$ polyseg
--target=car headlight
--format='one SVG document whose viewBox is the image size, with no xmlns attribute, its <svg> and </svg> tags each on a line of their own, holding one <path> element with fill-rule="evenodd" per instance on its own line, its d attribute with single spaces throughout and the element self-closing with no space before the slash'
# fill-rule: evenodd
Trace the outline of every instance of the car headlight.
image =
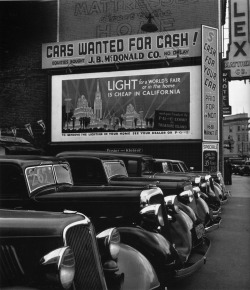
<svg viewBox="0 0 250 290">
<path fill-rule="evenodd" d="M 161 204 L 152 204 L 154 205 L 150 205 L 144 208 L 140 211 L 140 216 L 141 214 L 142 219 L 146 224 L 157 227 L 160 226 L 164 226 L 164 220 L 163 215 L 162 208 Z"/>
<path fill-rule="evenodd" d="M 168 208 L 169 209 L 173 211 L 175 212 L 173 213 L 178 213 L 180 210 L 178 204 L 178 202 L 177 195 L 172 195 L 168 196 L 165 196 L 164 199 L 165 203 Z"/>
<path fill-rule="evenodd" d="M 63 247 L 55 250 L 51 252 L 46 255 L 40 260 L 40 264 L 45 267 L 45 274 L 47 279 L 53 283 L 60 286 L 60 288 L 67 289 L 69 289 L 72 285 L 74 279 L 75 271 L 75 260 L 73 252 L 69 247 Z"/>
<path fill-rule="evenodd" d="M 193 187 L 194 194 L 196 197 L 200 197 L 201 193 L 201 191 L 199 187 L 198 186 L 194 186 L 196 187 Z"/>
<path fill-rule="evenodd" d="M 141 192 L 140 197 L 140 207 L 143 208 L 148 205 L 151 204 L 160 204 L 163 200 L 163 194 L 162 189 L 154 185 L 149 185 L 149 187 Z"/>
<path fill-rule="evenodd" d="M 201 177 L 195 177 L 195 184 L 199 184 L 201 181 Z"/>
<path fill-rule="evenodd" d="M 100 252 L 102 256 L 106 256 L 106 258 L 110 258 L 114 260 L 116 260 L 119 254 L 120 248 L 120 234 L 116 228 L 110 228 L 103 231 L 97 235 L 98 247 L 99 245 Z"/>
<path fill-rule="evenodd" d="M 180 193 L 180 197 L 185 199 L 186 200 L 190 202 L 192 202 L 194 195 L 192 190 L 186 190 Z"/>
</svg>

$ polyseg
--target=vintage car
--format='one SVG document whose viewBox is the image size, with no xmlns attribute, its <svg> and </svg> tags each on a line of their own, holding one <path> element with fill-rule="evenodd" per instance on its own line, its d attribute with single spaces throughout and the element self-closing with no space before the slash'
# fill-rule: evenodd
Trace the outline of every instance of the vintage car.
<svg viewBox="0 0 250 290">
<path fill-rule="evenodd" d="M 218 188 L 217 184 L 209 172 L 204 172 L 188 171 L 186 165 L 183 161 L 178 160 L 166 159 L 155 158 L 153 162 L 153 168 L 154 172 L 161 173 L 171 174 L 173 173 L 178 175 L 182 175 L 189 176 L 192 180 L 192 184 L 195 186 L 199 186 L 203 193 L 203 197 L 206 202 L 213 211 L 214 216 L 217 217 L 221 210 L 222 198 L 222 192 L 220 188 Z"/>
<path fill-rule="evenodd" d="M 250 161 L 246 161 L 244 164 L 240 165 L 239 164 L 238 170 L 238 174 L 242 176 L 245 175 L 250 175 Z"/>
<path fill-rule="evenodd" d="M 32 144 L 23 138 L 10 136 L 0 136 L 0 155 L 16 155 L 20 154 L 37 155 L 43 154 L 44 152 L 41 148 L 37 148 Z"/>
<path fill-rule="evenodd" d="M 121 242 L 135 248 L 147 258 L 155 270 L 162 287 L 168 284 L 170 280 L 181 278 L 192 274 L 203 265 L 210 247 L 210 241 L 204 235 L 204 227 L 195 217 L 191 218 L 186 214 L 180 211 L 176 205 L 174 196 L 171 200 L 164 200 L 161 189 L 152 184 L 145 187 L 95 185 L 81 186 L 74 186 L 72 181 L 71 170 L 68 162 L 61 158 L 45 156 L 1 156 L 0 161 L 0 203 L 2 208 L 14 208 L 34 210 L 62 211 L 66 209 L 87 213 L 94 225 L 97 232 L 104 231 L 106 227 L 115 226 L 120 234 Z M 112 170 L 111 166 L 107 166 L 106 171 Z"/>
<path fill-rule="evenodd" d="M 104 185 L 139 185 L 143 186 L 154 183 L 162 189 L 164 196 L 176 195 L 179 202 L 179 206 L 188 214 L 187 207 L 183 207 L 186 205 L 192 209 L 200 220 L 202 220 L 207 231 L 211 231 L 219 227 L 221 219 L 214 219 L 212 212 L 209 209 L 206 203 L 200 197 L 200 193 L 199 188 L 195 187 L 195 192 L 193 189 L 191 176 L 183 174 L 176 174 L 154 173 L 151 168 L 151 163 L 154 159 L 150 155 L 116 153 L 97 151 L 88 151 L 83 150 L 79 151 L 65 151 L 57 154 L 57 156 L 66 159 L 70 164 L 75 185 L 91 185 L 95 184 Z M 110 170 L 105 170 L 107 166 Z M 217 210 L 217 218 L 219 210 Z M 143 171 L 141 167 L 145 169 Z"/>
<path fill-rule="evenodd" d="M 219 211 L 218 206 L 218 200 L 221 205 L 225 204 L 228 200 L 229 191 L 227 190 L 225 186 L 223 177 L 220 171 L 216 172 L 194 171 L 194 169 L 192 166 L 189 170 L 184 161 L 179 160 L 167 159 L 162 159 L 156 158 L 153 165 L 155 171 L 159 172 L 163 172 L 170 173 L 168 172 L 184 173 L 194 177 L 198 174 L 204 182 L 208 182 L 208 187 L 207 193 L 210 198 L 213 209 L 217 208 L 217 211 Z M 219 199 L 215 200 L 214 195 Z M 214 200 L 214 205 L 213 201 Z"/>
<path fill-rule="evenodd" d="M 0 272 L 0 289 L 7 289 L 80 289 L 94 289 L 98 290 L 113 289 L 155 289 L 160 286 L 155 272 L 148 260 L 134 248 L 120 242 L 119 232 L 114 228 L 107 229 L 96 236 L 94 227 L 89 218 L 80 213 L 71 211 L 57 212 L 0 209 L 0 251 L 1 255 Z"/>
</svg>

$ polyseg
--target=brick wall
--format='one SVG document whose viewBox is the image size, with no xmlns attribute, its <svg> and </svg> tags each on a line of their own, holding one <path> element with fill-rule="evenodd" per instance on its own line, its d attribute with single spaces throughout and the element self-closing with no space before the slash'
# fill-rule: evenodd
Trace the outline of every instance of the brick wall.
<svg viewBox="0 0 250 290">
<path fill-rule="evenodd" d="M 49 100 L 48 81 L 47 72 L 41 69 L 41 53 L 42 43 L 56 41 L 57 1 L 47 2 L 34 1 L 22 2 L 0 2 L 0 103 L 0 127 L 3 135 L 12 135 L 10 128 L 17 127 L 17 137 L 22 137 L 38 146 L 43 146 L 47 141 L 47 136 L 42 134 L 43 131 L 41 126 L 36 123 L 40 119 L 44 120 L 46 127 L 49 128 Z M 34 136 L 34 140 L 29 134 L 24 125 L 30 122 Z"/>
</svg>

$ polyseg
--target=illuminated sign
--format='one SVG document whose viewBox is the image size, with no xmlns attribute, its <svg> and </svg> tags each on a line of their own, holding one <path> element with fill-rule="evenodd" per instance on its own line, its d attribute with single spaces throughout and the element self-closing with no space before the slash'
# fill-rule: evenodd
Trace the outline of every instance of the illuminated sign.
<svg viewBox="0 0 250 290">
<path fill-rule="evenodd" d="M 219 55 L 218 48 L 218 29 L 206 26 L 202 26 L 202 104 L 203 126 L 202 131 L 203 141 L 219 141 L 219 81 L 219 64 L 218 55 Z"/>
<path fill-rule="evenodd" d="M 164 32 L 160 33 L 140 34 L 131 36 L 122 36 L 96 39 L 75 41 L 61 42 L 42 44 L 42 69 L 55 68 L 59 68 L 73 66 L 87 66 L 108 64 L 117 63 L 172 59 L 177 57 L 178 55 L 183 58 L 200 56 L 201 52 L 201 45 L 200 28 L 180 31 Z"/>
<path fill-rule="evenodd" d="M 250 77 L 250 28 L 249 30 L 250 22 L 250 0 L 230 0 L 229 5 L 230 27 L 229 25 L 230 37 L 229 50 L 227 53 L 227 60 L 224 61 L 224 69 L 230 71 L 230 79 L 245 79 Z"/>
</svg>

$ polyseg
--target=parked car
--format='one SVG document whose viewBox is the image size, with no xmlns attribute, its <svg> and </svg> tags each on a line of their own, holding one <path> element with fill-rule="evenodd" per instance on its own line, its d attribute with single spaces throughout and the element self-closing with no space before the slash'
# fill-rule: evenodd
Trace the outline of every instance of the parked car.
<svg viewBox="0 0 250 290">
<path fill-rule="evenodd" d="M 73 173 L 74 183 L 77 185 L 91 185 L 95 184 L 104 185 L 120 185 L 124 186 L 129 185 L 139 185 L 143 186 L 154 183 L 162 189 L 164 196 L 177 195 L 179 203 L 179 207 L 188 214 L 190 213 L 186 206 L 190 207 L 204 224 L 207 232 L 219 227 L 220 221 L 214 220 L 207 206 L 201 199 L 198 193 L 194 196 L 194 192 L 190 176 L 177 174 L 166 175 L 165 173 L 156 173 L 152 171 L 153 156 L 138 154 L 117 153 L 97 151 L 88 151 L 82 150 L 80 151 L 65 151 L 57 154 L 57 156 L 66 159 L 70 164 Z"/>
<path fill-rule="evenodd" d="M 193 167 L 188 168 L 184 161 L 179 160 L 167 159 L 156 159 L 155 162 L 155 170 L 166 170 L 191 174 L 196 174 L 200 175 L 203 180 L 209 179 L 209 184 L 210 190 L 209 188 L 208 194 L 210 191 L 210 196 L 213 197 L 215 193 L 219 200 L 220 198 L 220 203 L 223 204 L 227 203 L 230 192 L 226 189 L 223 177 L 220 171 L 216 172 L 199 171 L 195 171 Z M 217 201 L 215 205 L 217 208 Z M 168 169 L 166 166 L 167 163 Z M 219 210 L 218 207 L 217 210 Z"/>
<path fill-rule="evenodd" d="M 170 159 L 163 159 L 155 158 L 153 164 L 153 168 L 154 172 L 170 174 L 175 173 L 173 174 L 183 175 L 183 174 L 191 177 L 193 185 L 199 187 L 204 194 L 202 196 L 213 212 L 214 217 L 217 217 L 221 210 L 222 196 L 222 192 L 221 187 L 218 187 L 215 181 L 209 172 L 202 172 L 192 171 L 188 170 L 186 165 L 183 161 Z"/>
<path fill-rule="evenodd" d="M 250 175 L 250 161 L 247 161 L 243 164 L 238 166 L 238 174 L 242 176 L 245 175 Z"/>
<path fill-rule="evenodd" d="M 71 211 L 57 212 L 22 210 L 10 210 L 0 209 L 0 251 L 1 255 L 0 272 L 0 289 L 81 289 L 96 289 L 100 290 L 111 289 L 155 289 L 160 286 L 155 272 L 148 260 L 137 250 L 119 241 L 119 232 L 114 228 L 107 229 L 96 236 L 94 228 L 88 217 L 80 213 Z"/>
<path fill-rule="evenodd" d="M 167 215 L 165 211 L 164 198 L 161 189 L 155 186 L 139 187 L 97 185 L 93 186 L 73 186 L 71 172 L 68 162 L 60 158 L 40 156 L 1 156 L 0 161 L 0 207 L 38 210 L 61 211 L 65 209 L 88 213 L 98 232 L 105 229 L 109 225 L 116 225 L 121 237 L 121 242 L 133 247 L 147 258 L 155 270 L 162 287 L 166 285 L 169 281 L 190 275 L 203 265 L 210 247 L 210 241 L 204 235 L 204 229 L 198 221 L 193 227 L 193 221 L 186 215 L 178 211 L 174 199 L 168 201 L 168 207 L 173 210 Z M 169 228 L 169 221 L 176 210 L 177 219 L 172 219 L 172 223 L 178 223 L 179 227 L 175 226 Z M 176 247 L 172 240 L 174 236 Z"/>
<path fill-rule="evenodd" d="M 44 152 L 41 148 L 37 148 L 32 144 L 23 138 L 10 136 L 0 136 L 0 155 L 19 155 L 17 154 L 40 155 L 44 153 Z"/>
</svg>

